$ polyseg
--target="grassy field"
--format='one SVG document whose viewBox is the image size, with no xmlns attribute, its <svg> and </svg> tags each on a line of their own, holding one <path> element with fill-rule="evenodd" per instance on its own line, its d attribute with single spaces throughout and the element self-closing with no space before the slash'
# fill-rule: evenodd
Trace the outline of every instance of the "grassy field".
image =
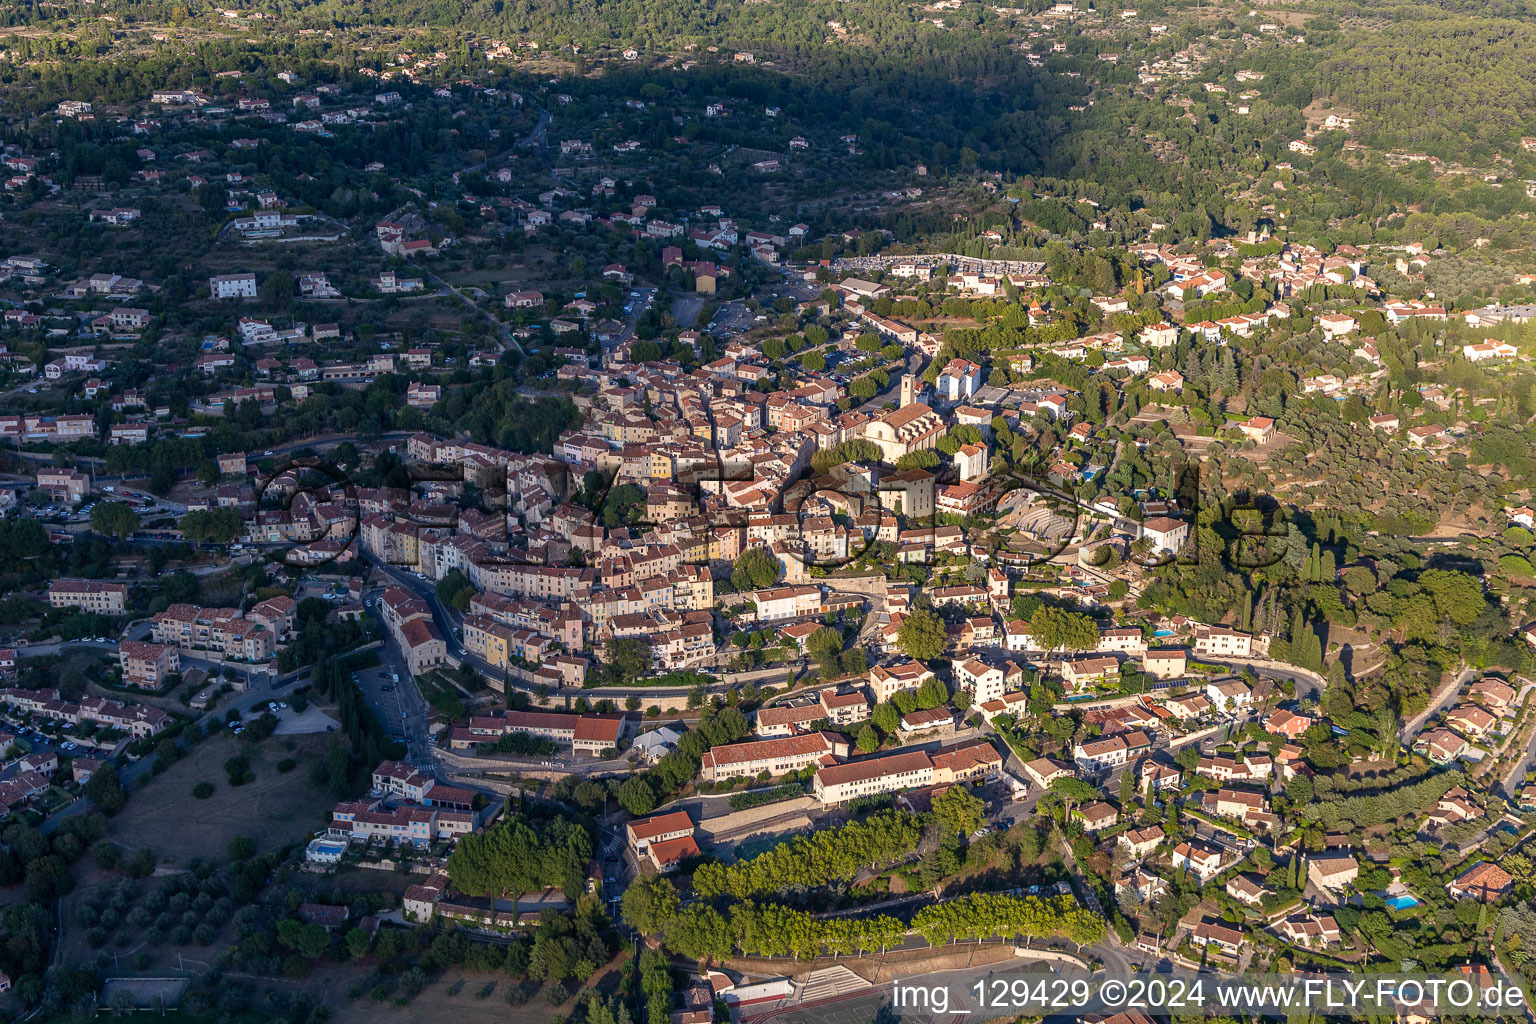
<svg viewBox="0 0 1536 1024">
<path fill-rule="evenodd" d="M 506 996 L 515 982 L 504 975 L 451 969 L 404 1006 L 396 1005 L 393 997 L 377 1003 L 366 995 L 350 1000 L 349 989 L 357 984 L 365 971 L 352 964 L 313 973 L 306 984 L 329 1007 L 333 1024 L 415 1024 L 420 1021 L 452 1020 L 457 1024 L 545 1024 L 558 1014 L 568 1015 L 575 1006 L 574 998 L 559 1006 L 551 1006 L 541 990 L 534 993 L 524 1005 L 512 1006 Z M 621 958 L 616 958 L 584 982 L 584 987 L 595 987 L 609 995 L 618 989 Z"/>
<path fill-rule="evenodd" d="M 272 738 L 253 746 L 225 733 L 203 743 L 143 789 L 134 792 L 122 813 L 113 819 L 108 838 L 130 850 L 147 846 L 163 864 L 185 867 L 194 857 L 223 860 L 229 839 L 243 835 L 254 839 L 258 852 L 266 853 L 304 838 L 326 825 L 334 800 L 309 784 L 309 765 L 324 755 L 328 738 L 325 734 Z M 256 780 L 240 787 L 230 788 L 223 765 L 235 755 L 248 755 Z M 215 785 L 215 795 L 204 801 L 190 795 L 194 786 L 205 781 Z M 275 765 L 287 757 L 299 762 L 294 770 L 281 774 Z"/>
<path fill-rule="evenodd" d="M 546 1024 L 556 1014 L 570 1011 L 574 1006 L 574 999 L 561 1007 L 552 1007 L 541 994 L 536 994 L 521 1006 L 511 1006 L 507 1000 L 507 992 L 514 982 L 508 977 L 455 970 L 451 970 L 404 1006 L 396 1005 L 392 999 L 377 1003 L 366 995 L 354 1000 L 348 998 L 347 980 L 343 972 L 331 970 L 318 973 L 312 980 L 331 1011 L 330 1020 L 336 1024 L 415 1024 L 420 1021 L 452 1020 L 457 1024 Z M 489 994 L 480 996 L 489 987 Z"/>
</svg>

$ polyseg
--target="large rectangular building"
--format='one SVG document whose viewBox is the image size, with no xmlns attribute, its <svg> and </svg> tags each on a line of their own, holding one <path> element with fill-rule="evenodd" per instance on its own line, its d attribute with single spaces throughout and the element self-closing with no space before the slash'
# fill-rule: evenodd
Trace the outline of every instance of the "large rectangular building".
<svg viewBox="0 0 1536 1024">
<path fill-rule="evenodd" d="M 756 606 L 756 618 L 760 622 L 823 614 L 822 592 L 818 586 L 801 585 L 797 586 L 784 586 L 754 591 L 749 595 Z"/>
<path fill-rule="evenodd" d="M 495 715 L 477 715 L 470 718 L 468 726 L 454 729 L 450 736 L 450 747 L 460 750 L 471 749 L 480 743 L 494 743 L 502 736 L 512 733 L 522 733 L 550 740 L 558 745 L 568 747 L 577 755 L 599 756 L 606 749 L 616 746 L 627 730 L 628 720 L 623 714 L 567 714 L 555 712 L 508 711 Z"/>
<path fill-rule="evenodd" d="M 778 776 L 814 765 L 832 757 L 845 756 L 849 750 L 847 742 L 836 734 L 818 732 L 807 734 L 763 739 L 717 746 L 705 752 L 701 760 L 701 778 L 711 782 L 734 777 L 754 778 L 765 772 L 772 776 Z"/>
<path fill-rule="evenodd" d="M 934 763 L 923 751 L 906 751 L 821 768 L 815 773 L 814 790 L 817 799 L 824 805 L 844 803 L 863 797 L 931 785 L 934 781 Z"/>
<path fill-rule="evenodd" d="M 265 625 L 244 617 L 237 608 L 204 608 L 179 602 L 154 615 L 150 634 L 155 643 L 173 645 L 184 650 L 210 651 L 235 659 L 254 662 L 268 660 L 275 652 L 275 635 Z"/>
<path fill-rule="evenodd" d="M 126 609 L 127 586 L 123 584 L 90 580 L 70 579 L 60 579 L 51 582 L 48 589 L 49 605 L 54 608 L 76 607 L 84 611 L 106 615 L 123 615 Z"/>
<path fill-rule="evenodd" d="M 0 703 L 10 704 L 41 718 L 76 724 L 87 721 L 122 731 L 136 738 L 155 735 L 175 722 L 171 715 L 157 708 L 144 705 L 131 705 L 105 698 L 87 697 L 77 704 L 64 701 L 58 690 L 46 691 L 6 688 L 0 690 Z"/>
<path fill-rule="evenodd" d="M 1193 651 L 1198 656 L 1241 658 L 1252 656 L 1252 636 L 1223 626 L 1199 626 L 1194 631 Z"/>
<path fill-rule="evenodd" d="M 554 641 L 531 630 L 511 626 L 484 615 L 468 615 L 464 621 L 462 637 L 465 649 L 470 653 L 486 661 L 494 668 L 505 668 L 519 660 L 535 664 L 541 664 L 554 645 Z"/>
<path fill-rule="evenodd" d="M 253 272 L 227 275 L 217 275 L 209 278 L 210 297 L 216 300 L 232 298 L 247 299 L 257 297 L 257 279 Z"/>
</svg>

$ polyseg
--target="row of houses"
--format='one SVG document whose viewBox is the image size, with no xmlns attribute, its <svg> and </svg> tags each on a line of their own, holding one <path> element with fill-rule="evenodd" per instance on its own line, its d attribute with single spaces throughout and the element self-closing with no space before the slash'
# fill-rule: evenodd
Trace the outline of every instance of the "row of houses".
<svg viewBox="0 0 1536 1024">
<path fill-rule="evenodd" d="M 130 704 L 105 698 L 87 697 L 77 703 L 64 700 L 59 690 L 32 690 L 20 688 L 0 688 L 0 701 L 37 717 L 58 721 L 73 725 L 88 722 L 120 731 L 136 739 L 156 735 L 170 726 L 174 720 L 168 713 L 147 705 Z"/>
</svg>

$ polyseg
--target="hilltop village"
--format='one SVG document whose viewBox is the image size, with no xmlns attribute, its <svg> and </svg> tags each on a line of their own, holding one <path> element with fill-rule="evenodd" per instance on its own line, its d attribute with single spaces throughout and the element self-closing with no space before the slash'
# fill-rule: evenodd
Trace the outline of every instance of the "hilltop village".
<svg viewBox="0 0 1536 1024">
<path fill-rule="evenodd" d="M 1520 222 L 1536 181 L 1536 137 L 1423 153 L 1391 145 L 1385 115 L 1295 98 L 1282 65 L 1345 30 L 1270 12 L 1143 12 L 1061 4 L 973 13 L 1076 124 L 1136 107 L 1137 189 L 1001 165 L 999 153 L 897 137 L 918 127 L 809 105 L 779 80 L 792 55 L 765 45 L 593 46 L 561 37 L 390 40 L 339 55 L 186 70 L 171 40 L 124 21 L 98 45 L 153 49 L 172 72 L 98 88 L 50 77 L 4 135 L 0 224 L 0 1012 L 52 1020 L 155 1008 L 226 1020 L 412 1019 L 426 1012 L 584 1024 L 697 1024 L 835 1009 L 863 1015 L 896 977 L 1018 963 L 1107 972 L 1166 970 L 1520 972 L 1536 947 L 1536 720 L 1535 496 L 1536 269 L 1521 265 Z M 1202 199 L 1148 184 L 1239 126 L 1263 136 Z M 256 41 L 268 15 L 242 6 L 203 26 Z M 921 32 L 949 37 L 973 4 L 924 5 Z M 10 41 L 6 67 L 43 72 L 39 43 Z M 1368 179 L 1382 198 L 1370 217 L 1338 196 Z M 843 47 L 875 30 L 849 21 L 812 26 Z M 1481 211 L 1436 213 L 1432 187 Z"/>
</svg>

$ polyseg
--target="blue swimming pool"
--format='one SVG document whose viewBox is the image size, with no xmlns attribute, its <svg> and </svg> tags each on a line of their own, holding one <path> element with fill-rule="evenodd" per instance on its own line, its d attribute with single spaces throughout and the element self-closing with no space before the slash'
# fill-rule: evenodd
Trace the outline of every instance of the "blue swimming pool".
<svg viewBox="0 0 1536 1024">
<path fill-rule="evenodd" d="M 1414 907 L 1421 902 L 1411 895 L 1401 895 L 1384 900 L 1386 905 L 1395 910 L 1400 911 Z"/>
<path fill-rule="evenodd" d="M 1153 636 L 1160 638 L 1174 635 L 1174 631 L 1169 629 L 1159 629 L 1154 631 Z"/>
<path fill-rule="evenodd" d="M 312 862 L 331 864 L 339 862 L 347 852 L 348 844 L 345 840 L 324 838 L 316 838 L 309 843 L 306 850 L 306 859 Z"/>
</svg>

